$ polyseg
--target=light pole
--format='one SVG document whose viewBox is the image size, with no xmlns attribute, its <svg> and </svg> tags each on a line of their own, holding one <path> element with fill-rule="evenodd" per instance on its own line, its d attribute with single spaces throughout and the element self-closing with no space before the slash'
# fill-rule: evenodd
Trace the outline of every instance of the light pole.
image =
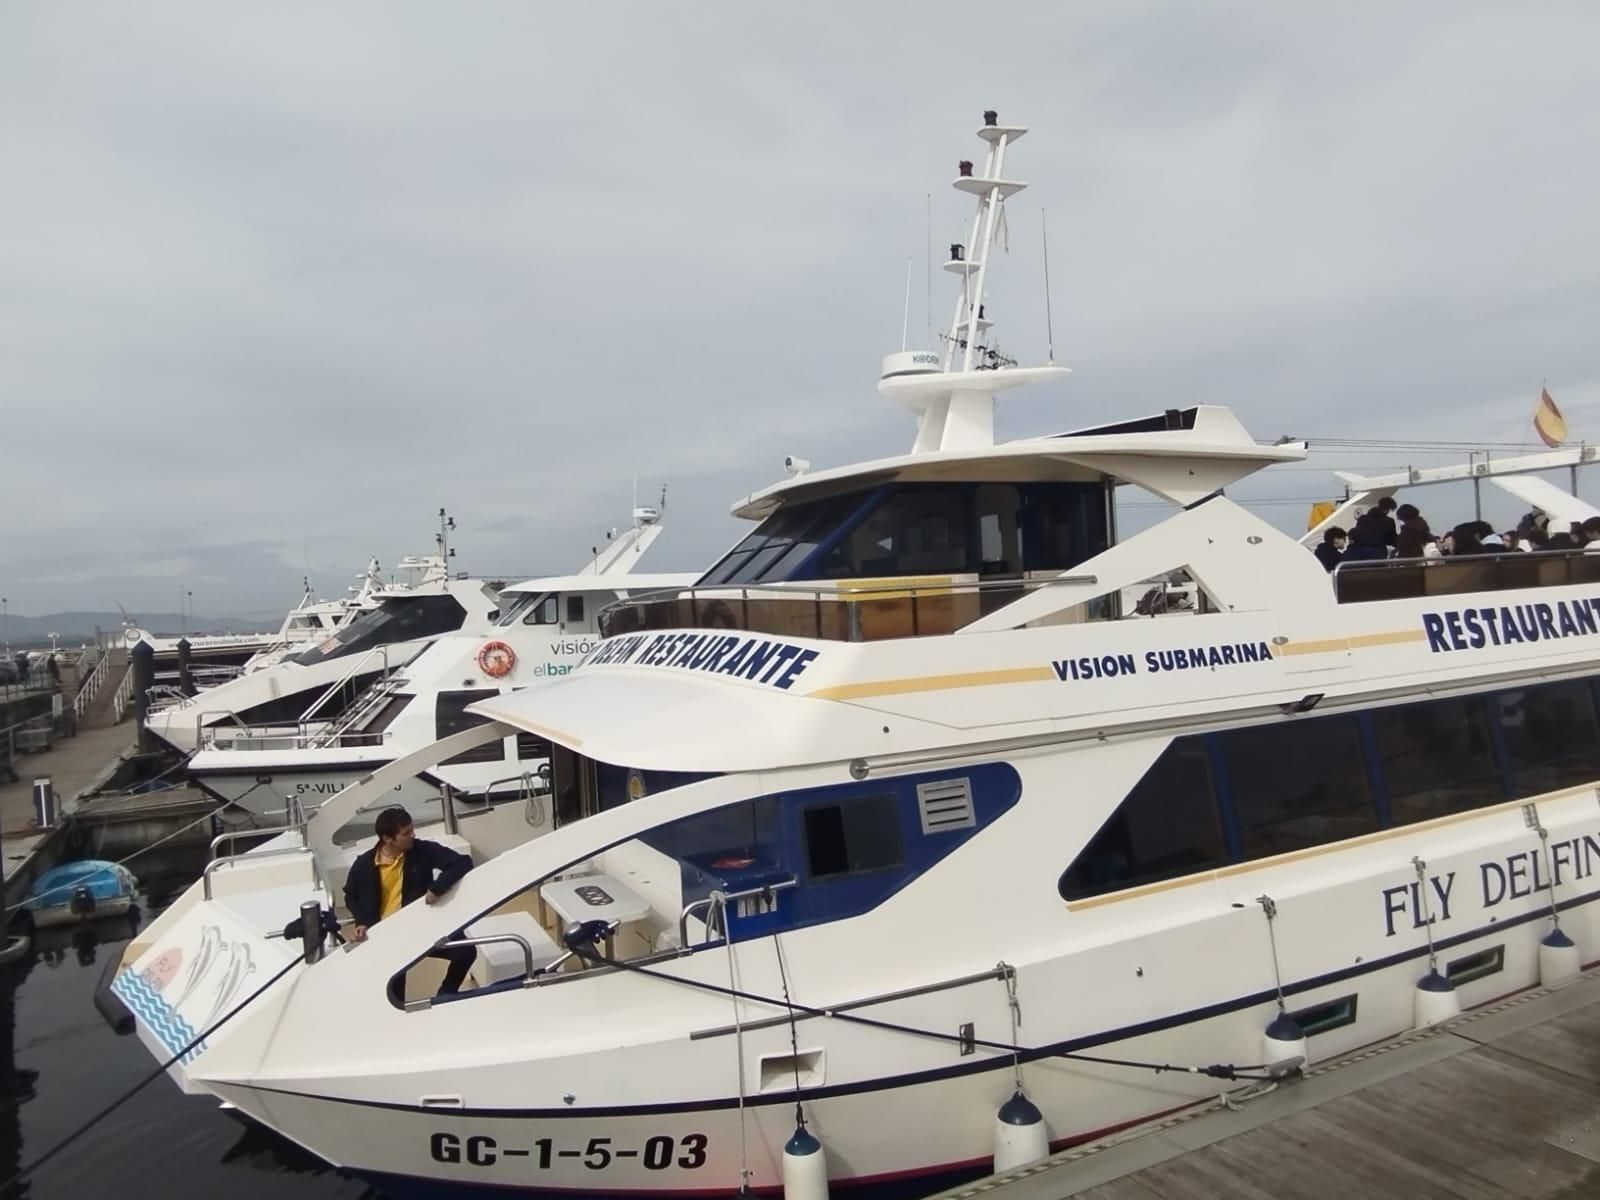
<svg viewBox="0 0 1600 1200">
<path fill-rule="evenodd" d="M 8 601 L 6 597 L 0 596 L 0 618 L 4 624 L 3 636 L 6 656 L 9 660 L 11 653 L 11 646 L 9 638 L 9 620 Z"/>
<path fill-rule="evenodd" d="M 194 617 L 194 608 L 192 599 L 193 595 L 192 590 L 187 590 L 185 594 L 187 605 L 187 613 L 185 621 L 185 631 L 188 632 L 189 623 L 193 621 Z"/>
</svg>

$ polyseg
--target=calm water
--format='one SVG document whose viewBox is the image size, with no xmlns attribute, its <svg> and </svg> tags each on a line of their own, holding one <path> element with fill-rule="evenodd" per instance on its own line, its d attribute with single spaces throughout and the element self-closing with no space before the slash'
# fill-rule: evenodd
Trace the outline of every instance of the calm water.
<svg viewBox="0 0 1600 1200">
<path fill-rule="evenodd" d="M 0 969 L 0 1185 L 156 1066 L 136 1036 L 117 1037 L 101 1019 L 91 1000 L 107 955 L 119 952 L 132 933 L 131 923 L 120 919 L 77 930 L 46 931 L 29 957 Z M 292 1196 L 297 1200 L 375 1200 L 377 1194 L 274 1135 L 225 1115 L 211 1098 L 185 1096 L 164 1076 L 151 1084 L 20 1187 L 0 1191 L 0 1200 L 75 1200 L 95 1196 L 159 1196 L 167 1200 L 252 1200 Z M 159 905 L 198 872 L 147 879 Z"/>
</svg>

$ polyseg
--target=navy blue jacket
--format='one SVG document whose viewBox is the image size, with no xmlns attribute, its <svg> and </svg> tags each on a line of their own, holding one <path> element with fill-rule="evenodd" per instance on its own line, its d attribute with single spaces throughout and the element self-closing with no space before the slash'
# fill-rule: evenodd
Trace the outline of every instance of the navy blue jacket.
<svg viewBox="0 0 1600 1200">
<path fill-rule="evenodd" d="M 473 865 L 471 859 L 439 843 L 418 838 L 405 856 L 402 866 L 402 904 L 409 904 L 429 891 L 441 897 L 454 887 Z M 370 926 L 379 922 L 381 909 L 381 889 L 375 857 L 377 845 L 353 861 L 344 885 L 345 904 L 358 925 Z"/>
</svg>

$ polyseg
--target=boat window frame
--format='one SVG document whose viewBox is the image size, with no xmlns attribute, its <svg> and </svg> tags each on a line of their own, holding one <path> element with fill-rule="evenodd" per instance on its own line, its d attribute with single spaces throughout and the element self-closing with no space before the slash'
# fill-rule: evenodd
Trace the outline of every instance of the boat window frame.
<svg viewBox="0 0 1600 1200">
<path fill-rule="evenodd" d="M 1503 709 L 1495 700 L 1504 694 L 1576 686 L 1588 694 L 1596 722 L 1600 724 L 1600 673 L 1563 679 L 1500 685 L 1446 696 L 1420 695 L 1414 699 L 1319 715 L 1286 716 L 1275 722 L 1249 724 L 1170 738 L 1090 837 L 1084 839 L 1073 851 L 1058 881 L 1058 892 L 1068 907 L 1122 892 L 1136 892 L 1155 883 L 1173 884 L 1211 877 L 1218 868 L 1261 862 L 1322 847 L 1353 843 L 1376 832 L 1407 829 L 1430 821 L 1474 813 L 1586 786 L 1584 781 L 1543 788 L 1543 781 L 1523 787 L 1513 775 L 1501 725 Z M 1250 854 L 1244 849 L 1224 743 L 1231 734 L 1293 724 L 1305 727 L 1342 719 L 1355 721 L 1359 731 L 1359 758 L 1378 817 L 1374 829 L 1267 854 Z M 1167 753 L 1179 743 L 1205 747 L 1212 765 L 1213 803 L 1228 841 L 1227 862 L 1158 881 L 1132 882 L 1068 894 L 1069 878 L 1107 825 L 1114 820 Z M 1487 715 L 1489 739 L 1501 789 L 1469 807 L 1417 819 L 1396 821 L 1391 809 L 1382 759 L 1374 729 L 1376 714 L 1412 707 L 1422 707 L 1450 700 L 1482 703 Z M 1175 802 L 1183 802 L 1194 793 L 1182 793 Z"/>
</svg>

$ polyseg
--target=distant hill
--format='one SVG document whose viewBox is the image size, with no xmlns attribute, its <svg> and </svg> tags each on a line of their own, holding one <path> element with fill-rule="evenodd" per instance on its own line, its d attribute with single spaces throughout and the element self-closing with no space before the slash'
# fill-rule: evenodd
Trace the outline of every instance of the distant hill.
<svg viewBox="0 0 1600 1200">
<path fill-rule="evenodd" d="M 9 638 L 14 646 L 48 645 L 50 633 L 56 633 L 64 646 L 93 640 L 96 627 L 107 633 L 115 633 L 121 630 L 123 617 L 118 611 L 83 611 L 56 613 L 33 617 L 9 614 Z M 282 619 L 256 619 L 196 616 L 185 618 L 182 614 L 137 612 L 129 615 L 144 629 L 154 633 L 175 636 L 186 631 L 193 633 L 228 632 L 238 633 L 274 631 L 281 626 Z"/>
</svg>

